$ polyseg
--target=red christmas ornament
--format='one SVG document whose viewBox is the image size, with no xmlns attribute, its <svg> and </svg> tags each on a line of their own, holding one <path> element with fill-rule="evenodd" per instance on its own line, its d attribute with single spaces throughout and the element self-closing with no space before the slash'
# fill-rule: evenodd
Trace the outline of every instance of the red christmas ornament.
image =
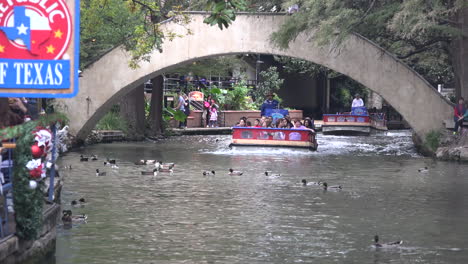
<svg viewBox="0 0 468 264">
<path fill-rule="evenodd" d="M 37 168 L 29 171 L 29 173 L 31 177 L 31 178 L 35 179 L 39 179 L 41 178 L 42 168 L 40 167 Z"/>
<path fill-rule="evenodd" d="M 32 145 L 31 148 L 31 152 L 33 157 L 36 158 L 36 159 L 41 157 L 44 153 L 42 148 L 37 145 Z"/>
</svg>

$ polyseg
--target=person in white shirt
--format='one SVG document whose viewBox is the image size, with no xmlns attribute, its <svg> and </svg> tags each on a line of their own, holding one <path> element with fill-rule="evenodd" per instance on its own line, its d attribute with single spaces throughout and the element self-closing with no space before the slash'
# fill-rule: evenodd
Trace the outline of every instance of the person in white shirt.
<svg viewBox="0 0 468 264">
<path fill-rule="evenodd" d="M 355 97 L 352 102 L 352 108 L 357 107 L 363 107 L 364 105 L 364 103 L 362 99 L 361 99 L 359 94 L 356 94 Z"/>
<path fill-rule="evenodd" d="M 178 102 L 178 104 L 175 109 L 177 110 L 181 110 L 185 115 L 185 107 L 186 102 L 184 98 L 184 94 L 182 90 L 179 90 L 178 93 L 179 97 Z M 185 128 L 187 124 L 187 119 L 183 122 L 179 122 L 179 128 Z"/>
</svg>

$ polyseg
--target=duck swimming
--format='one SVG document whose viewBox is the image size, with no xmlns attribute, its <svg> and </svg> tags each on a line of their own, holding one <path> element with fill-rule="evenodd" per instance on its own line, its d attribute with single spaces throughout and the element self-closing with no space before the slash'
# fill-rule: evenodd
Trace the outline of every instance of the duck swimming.
<svg viewBox="0 0 468 264">
<path fill-rule="evenodd" d="M 323 185 L 322 183 L 324 190 L 333 189 L 342 189 L 342 186 L 340 185 L 334 185 L 330 186 L 325 182 L 323 182 Z"/>
<path fill-rule="evenodd" d="M 106 172 L 100 172 L 99 169 L 96 169 L 96 176 L 106 176 Z"/>
<path fill-rule="evenodd" d="M 138 165 L 151 165 L 156 163 L 156 160 L 140 160 L 138 161 L 137 161 L 133 164 Z"/>
<path fill-rule="evenodd" d="M 171 167 L 170 169 L 166 168 L 155 168 L 154 176 L 158 176 L 156 175 L 161 172 L 164 173 L 170 173 L 170 175 L 173 175 L 173 170 Z"/>
<path fill-rule="evenodd" d="M 318 186 L 323 185 L 322 182 L 318 181 L 320 182 L 307 182 L 307 181 L 306 179 L 302 179 L 302 181 L 301 181 L 304 187 L 305 186 L 310 185 L 314 185 Z"/>
<path fill-rule="evenodd" d="M 278 177 L 282 176 L 280 175 L 282 174 L 274 174 L 270 171 L 265 171 L 265 176 Z"/>
<path fill-rule="evenodd" d="M 115 160 L 111 160 L 107 159 L 107 160 L 103 162 L 104 166 L 109 166 L 107 165 L 111 166 L 116 164 L 116 160 L 114 159 Z"/>
<path fill-rule="evenodd" d="M 156 167 L 155 169 L 152 170 L 154 171 L 141 171 L 141 175 L 150 175 L 157 176 L 158 171 Z"/>
<path fill-rule="evenodd" d="M 428 167 L 426 167 L 418 169 L 418 172 L 423 173 L 427 173 L 428 171 Z"/>
<path fill-rule="evenodd" d="M 380 236 L 376 235 L 374 237 L 374 246 L 377 248 L 386 248 L 397 247 L 403 243 L 403 241 L 401 240 L 393 242 L 387 243 L 379 243 L 379 237 Z"/>
<path fill-rule="evenodd" d="M 87 218 L 87 215 L 84 214 L 80 215 L 73 216 L 71 210 L 63 210 L 62 213 L 62 218 L 61 218 L 64 225 L 69 225 L 73 223 L 74 222 L 86 222 Z"/>
<path fill-rule="evenodd" d="M 203 171 L 203 173 L 202 173 L 204 176 L 215 175 L 215 171 L 213 170 L 211 171 Z"/>
<path fill-rule="evenodd" d="M 80 198 L 78 201 L 76 200 L 71 201 L 71 206 L 76 207 L 80 207 L 84 206 L 85 202 L 86 203 L 84 198 Z"/>
<path fill-rule="evenodd" d="M 229 175 L 238 176 L 243 175 L 243 172 L 239 171 L 234 171 L 231 167 L 229 170 Z"/>
<path fill-rule="evenodd" d="M 91 160 L 94 161 L 98 160 L 97 156 L 95 155 L 91 155 Z"/>
<path fill-rule="evenodd" d="M 84 155 L 80 155 L 80 162 L 87 162 L 89 158 L 87 157 L 82 156 Z"/>
<path fill-rule="evenodd" d="M 159 167 L 161 169 L 172 169 L 175 165 L 175 163 L 163 163 L 162 161 L 158 161 L 155 163 L 155 167 Z"/>
</svg>

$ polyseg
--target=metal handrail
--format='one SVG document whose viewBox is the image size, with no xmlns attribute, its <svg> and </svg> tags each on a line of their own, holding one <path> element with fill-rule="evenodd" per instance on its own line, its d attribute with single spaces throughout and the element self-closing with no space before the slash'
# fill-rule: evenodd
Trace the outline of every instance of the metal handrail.
<svg viewBox="0 0 468 264">
<path fill-rule="evenodd" d="M 4 183 L 0 182 L 0 195 L 3 196 L 3 212 L 0 212 L 0 239 L 10 235 L 9 230 L 4 230 L 6 229 L 4 228 L 8 226 L 9 216 L 7 198 L 7 193 L 13 189 L 12 179 L 13 177 L 13 169 L 12 154 L 13 148 L 8 148 L 8 161 L 9 159 L 8 173 L 10 178 L 10 182 L 8 183 Z M 12 143 L 13 144 L 9 144 L 10 146 L 15 146 L 14 142 L 16 141 L 14 139 Z M 2 144 L 4 145 L 9 145 L 7 144 L 9 143 Z"/>
</svg>

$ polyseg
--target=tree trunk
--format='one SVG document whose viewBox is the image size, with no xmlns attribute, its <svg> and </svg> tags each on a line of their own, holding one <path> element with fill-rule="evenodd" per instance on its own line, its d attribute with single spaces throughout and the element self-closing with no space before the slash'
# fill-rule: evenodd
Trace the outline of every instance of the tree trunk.
<svg viewBox="0 0 468 264">
<path fill-rule="evenodd" d="M 120 107 L 120 111 L 121 115 L 127 123 L 127 135 L 128 139 L 133 140 L 140 140 L 144 139 L 145 121 L 145 111 L 144 88 L 144 83 L 142 85 L 131 91 L 121 102 Z"/>
<path fill-rule="evenodd" d="M 455 75 L 455 87 L 456 95 L 457 99 L 461 97 L 468 98 L 468 8 L 463 8 L 457 15 L 457 20 L 463 35 L 457 40 L 453 41 L 452 46 L 452 56 Z"/>
<path fill-rule="evenodd" d="M 162 134 L 162 112 L 163 106 L 162 108 L 163 100 L 163 84 L 164 80 L 162 74 L 152 79 L 153 86 L 152 90 L 150 110 L 150 124 L 151 130 L 149 134 L 152 135 L 158 136 Z"/>
</svg>

